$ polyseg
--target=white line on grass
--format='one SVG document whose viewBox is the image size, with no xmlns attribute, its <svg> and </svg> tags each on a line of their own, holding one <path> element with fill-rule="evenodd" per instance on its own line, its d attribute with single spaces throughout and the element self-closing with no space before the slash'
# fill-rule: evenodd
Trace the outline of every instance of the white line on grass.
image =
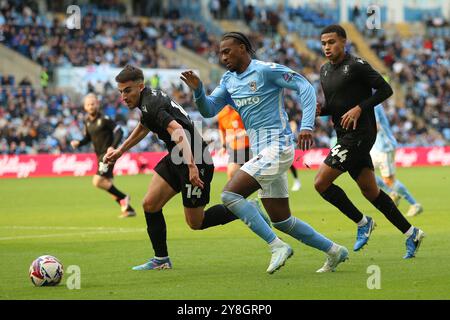
<svg viewBox="0 0 450 320">
<path fill-rule="evenodd" d="M 141 228 L 132 228 L 110 227 L 88 227 L 66 226 L 16 226 L 12 225 L 14 226 L 0 226 L 0 229 L 10 229 L 33 230 L 82 230 L 105 231 L 113 231 L 130 230 L 141 231 L 145 229 Z"/>
<path fill-rule="evenodd" d="M 94 229 L 95 231 L 80 232 L 74 233 L 67 233 L 36 235 L 13 236 L 9 237 L 0 237 L 0 241 L 13 240 L 27 239 L 44 238 L 61 237 L 72 236 L 82 236 L 91 235 L 106 234 L 129 233 L 138 232 L 142 232 L 146 229 L 140 228 L 109 228 L 109 230 L 105 230 L 106 228 L 98 227 L 100 228 L 92 228 L 70 227 L 33 227 L 28 227 L 22 228 L 19 226 L 9 226 L 9 229 L 16 229 L 39 230 L 79 230 Z M 2 229 L 8 229 L 8 226 L 3 226 Z M 75 229 L 66 229 L 68 228 L 77 228 Z"/>
</svg>

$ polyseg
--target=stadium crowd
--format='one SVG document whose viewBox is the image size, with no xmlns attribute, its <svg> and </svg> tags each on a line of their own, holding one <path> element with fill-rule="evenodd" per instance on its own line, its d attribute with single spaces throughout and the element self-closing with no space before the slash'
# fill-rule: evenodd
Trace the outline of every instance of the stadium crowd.
<svg viewBox="0 0 450 320">
<path fill-rule="evenodd" d="M 15 6 L 3 0 L 0 4 L 0 42 L 34 60 L 49 70 L 62 65 L 82 66 L 90 64 L 108 64 L 119 67 L 129 63 L 144 67 L 175 67 L 157 51 L 157 38 L 168 48 L 175 49 L 180 45 L 189 48 L 214 63 L 218 63 L 217 56 L 219 37 L 207 33 L 203 25 L 187 19 L 154 19 L 142 21 L 137 20 L 101 19 L 88 12 L 82 29 L 70 31 L 62 26 L 58 19 L 47 19 L 36 14 L 27 6 Z M 395 80 L 401 82 L 405 92 L 405 107 L 399 107 L 391 103 L 386 106 L 396 136 L 401 146 L 446 145 L 450 139 L 449 118 L 449 40 L 444 41 L 437 37 L 387 40 L 383 36 L 371 46 L 392 70 Z M 81 139 L 83 134 L 83 111 L 81 98 L 75 100 L 58 89 L 32 88 L 29 79 L 15 79 L 6 75 L 0 76 L 0 154 L 25 154 L 74 152 L 69 143 L 73 139 Z M 250 37 L 257 50 L 256 55 L 258 59 L 281 63 L 306 76 L 316 88 L 319 103 L 323 100 L 319 80 L 319 71 L 323 60 L 318 56 L 314 58 L 298 53 L 292 42 L 275 31 L 273 21 L 281 20 L 277 11 L 263 11 L 245 7 L 241 18 L 249 25 L 252 31 Z M 110 82 L 100 86 L 88 85 L 88 91 L 100 94 L 103 113 L 116 120 L 122 127 L 127 135 L 138 123 L 139 113 L 128 111 Z M 193 119 L 200 120 L 199 114 L 195 110 L 191 91 L 173 84 L 169 94 L 190 113 Z M 328 117 L 317 119 L 315 135 L 315 147 L 329 147 L 333 125 Z M 293 92 L 286 91 L 285 104 L 293 129 L 298 130 L 301 119 L 301 109 Z M 157 137 L 151 135 L 135 147 L 133 151 L 160 151 L 163 147 Z M 218 139 L 218 135 L 209 130 L 207 139 Z M 147 85 L 154 88 L 159 86 L 149 78 Z M 88 147 L 83 147 L 80 152 L 89 151 Z M 205 122 L 206 126 L 211 126 L 211 122 Z"/>
</svg>

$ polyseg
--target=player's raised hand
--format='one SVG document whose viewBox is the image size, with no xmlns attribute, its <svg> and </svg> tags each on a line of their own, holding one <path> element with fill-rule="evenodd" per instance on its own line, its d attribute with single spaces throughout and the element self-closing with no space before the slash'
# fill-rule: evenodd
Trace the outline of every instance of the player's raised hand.
<svg viewBox="0 0 450 320">
<path fill-rule="evenodd" d="M 306 151 L 304 150 L 309 150 L 312 146 L 314 141 L 313 139 L 312 132 L 311 130 L 301 130 L 298 136 L 298 146 L 299 146 L 301 150 Z"/>
<path fill-rule="evenodd" d="M 345 113 L 341 118 L 341 125 L 345 130 L 349 130 L 352 126 L 353 130 L 355 130 L 357 125 L 357 122 L 360 116 L 362 111 L 361 107 L 358 106 L 360 105 L 357 105 Z M 353 127 L 352 125 L 353 122 Z"/>
<path fill-rule="evenodd" d="M 183 75 L 179 78 L 183 81 L 193 90 L 196 90 L 200 85 L 200 78 L 191 70 L 180 73 Z"/>
<path fill-rule="evenodd" d="M 103 158 L 103 162 L 107 164 L 111 164 L 115 162 L 116 160 L 120 158 L 123 153 L 120 149 L 108 148 L 108 150 L 106 154 L 105 154 Z"/>
<path fill-rule="evenodd" d="M 195 186 L 199 187 L 201 189 L 205 188 L 204 187 L 204 183 L 200 178 L 198 169 L 196 165 L 194 164 L 188 166 L 189 168 L 189 179 L 192 185 Z"/>
<path fill-rule="evenodd" d="M 73 149 L 75 149 L 79 146 L 80 142 L 81 141 L 76 140 L 72 140 L 70 143 Z"/>
</svg>

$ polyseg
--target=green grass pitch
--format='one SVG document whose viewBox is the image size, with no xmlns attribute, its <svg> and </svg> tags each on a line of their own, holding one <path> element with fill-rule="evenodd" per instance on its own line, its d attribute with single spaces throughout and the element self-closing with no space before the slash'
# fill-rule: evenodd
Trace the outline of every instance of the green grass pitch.
<svg viewBox="0 0 450 320">
<path fill-rule="evenodd" d="M 398 169 L 398 176 L 425 208 L 424 214 L 409 220 L 427 233 L 416 259 L 402 260 L 405 250 L 405 237 L 365 200 L 347 174 L 336 180 L 361 210 L 375 219 L 377 226 L 367 247 L 357 254 L 351 251 L 357 230 L 352 222 L 321 198 L 313 188 L 314 170 L 299 171 L 303 189 L 291 195 L 291 206 L 293 213 L 333 240 L 350 248 L 350 259 L 339 266 L 337 272 L 324 274 L 314 273 L 326 260 L 323 253 L 308 247 L 288 236 L 281 234 L 282 238 L 293 246 L 295 254 L 282 269 L 270 276 L 265 272 L 270 259 L 269 247 L 240 221 L 202 231 L 191 231 L 185 222 L 180 196 L 175 197 L 164 209 L 168 230 L 168 244 L 174 270 L 134 272 L 130 267 L 142 263 L 153 255 L 145 228 L 145 221 L 140 204 L 150 180 L 148 175 L 116 177 L 115 183 L 118 188 L 132 195 L 132 206 L 138 209 L 138 217 L 129 219 L 118 219 L 119 207 L 107 194 L 91 186 L 91 177 L 74 177 L 0 180 L 0 299 L 264 299 L 450 299 L 450 212 L 449 189 L 450 167 Z M 81 290 L 69 290 L 65 282 L 71 275 L 66 273 L 61 284 L 56 287 L 34 288 L 28 276 L 28 268 L 35 258 L 44 254 L 54 255 L 62 261 L 66 270 L 71 265 L 79 265 L 81 272 Z M 221 190 L 227 180 L 224 173 L 215 173 L 210 204 L 219 203 Z M 380 271 L 380 289 L 368 289 L 367 282 L 372 275 L 370 266 L 378 266 Z M 403 199 L 399 209 L 406 213 L 407 205 Z"/>
</svg>

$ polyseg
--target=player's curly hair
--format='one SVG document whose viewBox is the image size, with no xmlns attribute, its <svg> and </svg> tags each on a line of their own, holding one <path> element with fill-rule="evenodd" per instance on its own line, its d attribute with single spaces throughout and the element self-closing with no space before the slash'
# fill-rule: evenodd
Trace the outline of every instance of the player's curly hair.
<svg viewBox="0 0 450 320">
<path fill-rule="evenodd" d="M 115 78 L 116 82 L 120 83 L 124 83 L 130 81 L 143 81 L 144 79 L 143 71 L 140 69 L 131 65 L 126 65 Z"/>
<path fill-rule="evenodd" d="M 254 50 L 250 41 L 247 36 L 240 32 L 227 32 L 229 33 L 225 33 L 222 38 L 222 41 L 230 38 L 234 39 L 245 46 L 246 47 L 246 51 L 252 56 L 256 55 L 255 54 L 255 50 Z"/>
</svg>

